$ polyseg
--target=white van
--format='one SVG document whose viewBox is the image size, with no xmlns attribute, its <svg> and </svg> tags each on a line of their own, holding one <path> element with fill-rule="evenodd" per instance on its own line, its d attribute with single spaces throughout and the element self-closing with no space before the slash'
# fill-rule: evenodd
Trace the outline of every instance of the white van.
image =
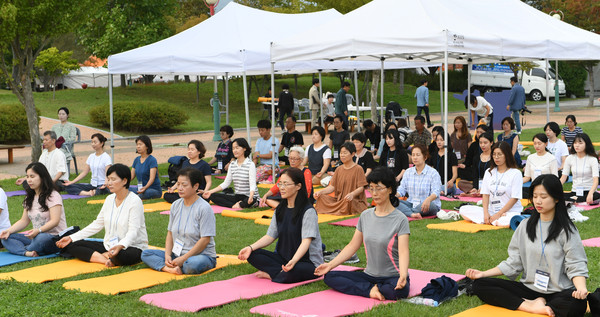
<svg viewBox="0 0 600 317">
<path fill-rule="evenodd" d="M 488 92 L 493 92 L 511 88 L 510 79 L 514 74 L 508 65 L 497 64 L 484 64 L 472 66 L 471 81 L 473 87 L 483 93 Z M 538 65 L 538 66 L 524 73 L 520 71 L 518 73 L 519 80 L 529 98 L 535 101 L 539 101 L 545 98 L 546 89 L 545 85 L 546 81 L 545 62 L 532 62 Z M 550 97 L 554 97 L 555 71 L 549 67 L 550 80 L 548 84 L 550 89 Z M 559 96 L 566 96 L 565 84 L 559 75 Z"/>
</svg>

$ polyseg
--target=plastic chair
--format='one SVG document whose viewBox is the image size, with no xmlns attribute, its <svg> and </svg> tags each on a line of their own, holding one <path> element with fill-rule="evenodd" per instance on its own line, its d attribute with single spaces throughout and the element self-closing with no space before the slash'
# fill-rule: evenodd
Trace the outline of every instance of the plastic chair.
<svg viewBox="0 0 600 317">
<path fill-rule="evenodd" d="M 74 152 L 74 144 L 81 142 L 81 134 L 80 130 L 77 126 L 76 129 L 76 141 L 72 142 L 65 142 L 63 145 L 70 154 L 71 154 L 72 160 L 74 164 L 76 174 L 79 174 L 78 171 L 76 156 Z M 69 168 L 71 164 L 68 164 L 67 168 Z"/>
<path fill-rule="evenodd" d="M 299 120 L 302 120 L 302 115 L 305 113 L 310 120 L 311 114 L 310 107 L 310 103 L 308 98 L 303 98 L 299 103 L 298 116 Z"/>
</svg>

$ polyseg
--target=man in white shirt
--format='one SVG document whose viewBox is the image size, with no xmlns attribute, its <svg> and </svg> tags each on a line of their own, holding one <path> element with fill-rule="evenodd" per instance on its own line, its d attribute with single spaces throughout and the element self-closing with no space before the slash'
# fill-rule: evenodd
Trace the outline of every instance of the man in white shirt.
<svg viewBox="0 0 600 317">
<path fill-rule="evenodd" d="M 59 191 L 63 191 L 64 187 L 63 183 L 69 179 L 69 175 L 66 163 L 66 158 L 63 152 L 56 147 L 56 141 L 57 137 L 55 131 L 45 131 L 43 134 L 43 143 L 44 149 L 38 160 L 41 163 L 45 166 L 57 187 Z M 19 185 L 23 185 L 24 189 L 28 187 L 25 177 L 17 179 L 16 184 Z"/>
</svg>

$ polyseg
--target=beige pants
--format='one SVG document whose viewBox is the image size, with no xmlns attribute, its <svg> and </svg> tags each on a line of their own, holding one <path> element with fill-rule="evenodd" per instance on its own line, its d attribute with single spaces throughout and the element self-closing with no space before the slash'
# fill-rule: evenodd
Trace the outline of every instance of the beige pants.
<svg viewBox="0 0 600 317">
<path fill-rule="evenodd" d="M 316 109 L 311 109 L 311 117 L 312 127 L 315 127 L 319 121 L 318 110 L 318 108 L 314 108 Z M 311 132 L 309 131 L 308 131 L 309 133 Z"/>
</svg>

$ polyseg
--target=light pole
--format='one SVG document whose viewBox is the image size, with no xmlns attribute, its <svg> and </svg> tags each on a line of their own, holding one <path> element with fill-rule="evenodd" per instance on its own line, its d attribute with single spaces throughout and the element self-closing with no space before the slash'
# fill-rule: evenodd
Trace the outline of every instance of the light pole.
<svg viewBox="0 0 600 317">
<path fill-rule="evenodd" d="M 559 101 L 559 91 L 558 70 L 558 61 L 557 59 L 555 66 L 555 88 L 554 86 L 555 94 L 555 103 L 554 112 L 560 112 Z M 563 20 L 564 18 L 564 13 L 560 10 L 554 10 L 549 13 L 549 15 L 558 20 Z"/>
<path fill-rule="evenodd" d="M 213 76 L 214 88 L 214 92 L 212 100 L 211 99 L 213 110 L 213 114 L 214 130 L 213 141 L 221 141 L 220 132 L 220 105 L 218 93 L 217 80 L 217 75 Z M 210 17 L 214 16 L 215 12 L 215 8 L 218 4 L 219 0 L 204 0 L 205 5 L 210 9 Z"/>
</svg>

